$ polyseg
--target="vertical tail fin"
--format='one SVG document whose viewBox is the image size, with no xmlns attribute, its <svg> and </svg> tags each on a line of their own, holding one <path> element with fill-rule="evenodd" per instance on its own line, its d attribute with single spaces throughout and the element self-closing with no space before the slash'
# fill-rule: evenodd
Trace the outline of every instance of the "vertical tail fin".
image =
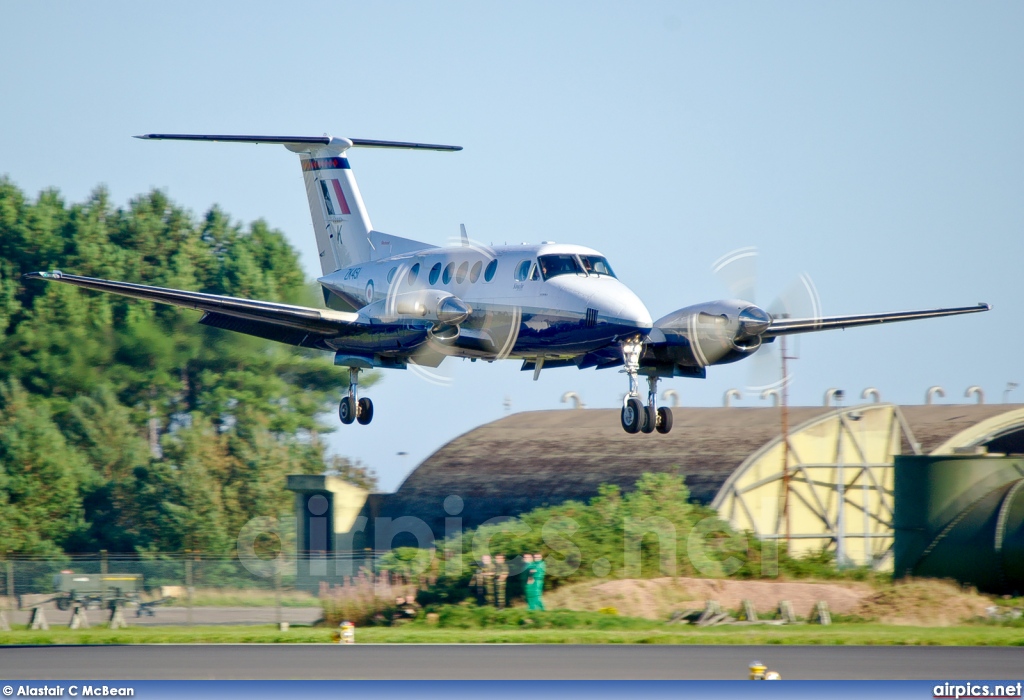
<svg viewBox="0 0 1024 700">
<path fill-rule="evenodd" d="M 333 139 L 328 147 L 300 152 L 300 160 L 323 274 L 326 275 L 338 269 L 371 259 L 373 248 L 370 238 L 372 227 L 355 179 L 344 153 L 351 144 L 347 140 Z M 296 149 L 289 145 L 290 151 Z"/>
<path fill-rule="evenodd" d="M 298 154 L 300 158 L 323 274 L 379 257 L 376 247 L 385 247 L 388 254 L 428 247 L 424 244 L 395 236 L 385 236 L 373 230 L 356 182 L 344 153 L 351 147 L 370 147 L 452 151 L 462 150 L 459 146 L 330 137 L 217 135 L 173 134 L 148 134 L 135 137 L 150 140 L 181 140 L 279 144 Z"/>
</svg>

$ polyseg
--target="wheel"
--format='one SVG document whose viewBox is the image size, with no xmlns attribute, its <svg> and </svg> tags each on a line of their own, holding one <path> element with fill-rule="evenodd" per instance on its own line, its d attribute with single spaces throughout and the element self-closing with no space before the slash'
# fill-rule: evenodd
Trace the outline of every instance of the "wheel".
<svg viewBox="0 0 1024 700">
<path fill-rule="evenodd" d="M 62 611 L 66 611 L 70 609 L 71 603 L 70 598 L 58 598 L 55 602 L 58 609 Z"/>
<path fill-rule="evenodd" d="M 640 432 L 647 434 L 654 432 L 657 422 L 657 415 L 656 411 L 653 407 L 647 406 L 643 408 L 642 417 L 642 423 L 640 427 Z"/>
<path fill-rule="evenodd" d="M 356 416 L 355 406 L 349 396 L 344 396 L 339 405 L 339 416 L 342 423 L 347 425 L 352 423 Z"/>
<path fill-rule="evenodd" d="M 622 426 L 627 433 L 636 433 L 640 430 L 643 419 L 645 408 L 639 398 L 631 397 L 626 402 L 622 409 L 621 418 Z"/>
<path fill-rule="evenodd" d="M 669 433 L 672 428 L 673 422 L 673 415 L 671 409 L 666 407 L 662 407 L 657 410 L 657 424 L 656 428 L 659 433 L 664 434 Z"/>
<path fill-rule="evenodd" d="M 373 405 L 371 400 L 367 398 L 358 399 L 357 409 L 357 419 L 360 424 L 365 425 L 369 424 L 373 417 Z"/>
</svg>

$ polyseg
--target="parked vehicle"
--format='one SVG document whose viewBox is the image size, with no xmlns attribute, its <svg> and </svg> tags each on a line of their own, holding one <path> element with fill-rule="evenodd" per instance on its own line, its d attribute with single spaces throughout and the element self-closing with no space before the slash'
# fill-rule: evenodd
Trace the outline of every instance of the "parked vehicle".
<svg viewBox="0 0 1024 700">
<path fill-rule="evenodd" d="M 138 603 L 142 588 L 143 576 L 139 574 L 109 573 L 105 574 L 80 574 L 69 571 L 64 571 L 54 577 L 54 586 L 56 593 L 53 599 L 59 610 L 67 610 L 76 605 L 82 605 L 89 609 L 107 608 L 113 604 Z"/>
</svg>

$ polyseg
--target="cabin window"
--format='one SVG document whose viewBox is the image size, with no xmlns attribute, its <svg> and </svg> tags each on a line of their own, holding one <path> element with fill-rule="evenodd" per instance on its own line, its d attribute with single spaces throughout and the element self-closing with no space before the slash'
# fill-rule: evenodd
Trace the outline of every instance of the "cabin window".
<svg viewBox="0 0 1024 700">
<path fill-rule="evenodd" d="M 515 277 L 516 281 L 524 281 L 528 278 L 532 261 L 528 260 L 524 260 L 516 267 Z"/>
<path fill-rule="evenodd" d="M 482 267 L 482 261 L 477 261 L 472 267 L 470 271 L 469 276 L 470 283 L 476 283 L 479 278 Z"/>
<path fill-rule="evenodd" d="M 430 285 L 433 285 L 437 283 L 440 274 L 441 268 L 441 263 L 435 263 L 432 267 L 429 274 L 428 279 Z"/>
<path fill-rule="evenodd" d="M 606 258 L 602 256 L 592 255 L 581 255 L 580 259 L 585 269 L 588 274 L 605 275 L 612 277 L 616 277 L 609 264 Z"/>
<path fill-rule="evenodd" d="M 567 255 L 560 254 L 556 255 L 543 255 L 538 257 L 538 264 L 544 279 L 547 280 L 560 275 L 571 274 L 583 275 L 584 271 L 574 255 Z"/>
<path fill-rule="evenodd" d="M 410 287 L 416 282 L 420 269 L 420 264 L 416 262 L 410 269 L 407 278 L 407 283 Z"/>
<path fill-rule="evenodd" d="M 456 273 L 456 282 L 459 284 L 463 283 L 467 277 L 469 265 L 468 262 L 464 262 L 460 264 Z"/>
<path fill-rule="evenodd" d="M 449 284 L 452 278 L 454 269 L 454 262 L 450 262 L 445 268 L 442 276 L 442 280 L 444 284 Z"/>
<path fill-rule="evenodd" d="M 387 282 L 389 285 L 391 284 L 397 269 L 398 268 L 391 268 L 387 275 Z"/>
<path fill-rule="evenodd" d="M 486 268 L 484 274 L 484 281 L 488 283 L 492 281 L 496 272 L 498 263 L 497 259 L 492 259 L 489 263 Z"/>
</svg>

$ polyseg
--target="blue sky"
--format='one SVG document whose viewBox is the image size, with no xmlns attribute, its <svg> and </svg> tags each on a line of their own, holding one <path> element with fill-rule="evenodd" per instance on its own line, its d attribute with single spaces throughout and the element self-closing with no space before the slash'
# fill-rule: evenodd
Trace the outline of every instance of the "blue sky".
<svg viewBox="0 0 1024 700">
<path fill-rule="evenodd" d="M 350 158 L 374 225 L 379 230 L 443 245 L 465 223 L 472 237 L 485 243 L 557 241 L 586 244 L 605 252 L 620 277 L 644 299 L 655 317 L 696 302 L 729 296 L 709 268 L 718 257 L 743 245 L 760 248 L 758 301 L 765 304 L 803 271 L 813 277 L 826 314 L 851 313 L 991 302 L 989 314 L 820 334 L 802 339 L 792 390 L 792 403 L 817 404 L 829 386 L 852 395 L 876 385 L 885 400 L 920 404 L 929 385 L 945 386 L 948 403 L 976 383 L 998 402 L 1008 381 L 1024 382 L 1024 326 L 1019 319 L 1024 248 L 1024 4 L 1007 2 L 795 3 L 443 2 L 4 3 L 0 36 L 0 169 L 32 196 L 52 185 L 77 202 L 102 182 L 119 204 L 156 186 L 199 216 L 215 202 L 240 221 L 262 218 L 289 235 L 312 278 L 319 270 L 296 158 L 280 147 L 143 142 L 129 136 L 147 132 L 318 134 L 459 144 L 463 152 L 354 151 Z M 394 488 L 417 463 L 454 436 L 511 411 L 563 408 L 562 393 L 576 390 L 590 407 L 614 407 L 627 387 L 624 375 L 606 371 L 549 370 L 536 383 L 513 362 L 490 365 L 450 360 L 442 366 L 452 383 L 443 387 L 408 373 L 391 372 L 371 393 L 377 411 L 372 425 L 341 428 L 330 438 L 337 452 L 360 459 L 378 472 L 384 489 Z M 750 383 L 748 363 L 711 369 L 707 381 L 672 380 L 685 405 L 720 405 L 724 391 Z M 748 392 L 738 405 L 764 405 Z M 1009 397 L 1024 401 L 1024 386 Z"/>
</svg>

